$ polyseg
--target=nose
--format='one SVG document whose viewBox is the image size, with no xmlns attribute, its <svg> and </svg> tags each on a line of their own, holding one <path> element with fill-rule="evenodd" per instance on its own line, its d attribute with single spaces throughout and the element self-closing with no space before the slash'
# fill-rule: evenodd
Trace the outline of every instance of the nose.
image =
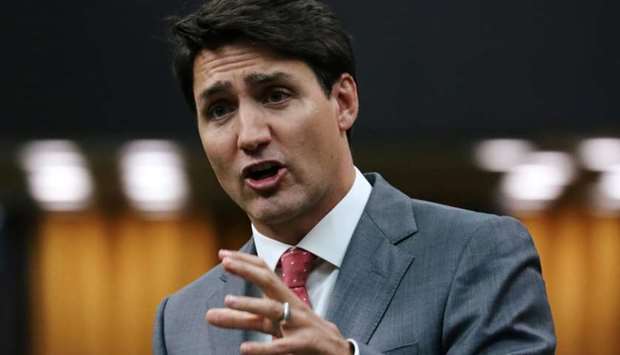
<svg viewBox="0 0 620 355">
<path fill-rule="evenodd" d="M 238 148 L 244 151 L 248 154 L 256 153 L 269 144 L 271 140 L 271 129 L 264 115 L 261 110 L 250 105 L 244 105 L 239 108 L 239 119 Z"/>
</svg>

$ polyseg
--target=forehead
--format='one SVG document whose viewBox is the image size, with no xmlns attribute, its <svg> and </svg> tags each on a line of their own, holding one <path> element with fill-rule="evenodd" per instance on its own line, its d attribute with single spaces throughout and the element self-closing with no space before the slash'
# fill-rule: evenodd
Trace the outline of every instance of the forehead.
<svg viewBox="0 0 620 355">
<path fill-rule="evenodd" d="M 194 87 L 208 84 L 212 81 L 224 78 L 230 80 L 229 75 L 239 75 L 243 76 L 258 73 L 267 73 L 275 71 L 285 71 L 292 75 L 303 75 L 310 70 L 302 61 L 284 58 L 265 48 L 241 44 L 223 46 L 213 50 L 209 49 L 204 49 L 195 56 L 193 67 Z"/>
</svg>

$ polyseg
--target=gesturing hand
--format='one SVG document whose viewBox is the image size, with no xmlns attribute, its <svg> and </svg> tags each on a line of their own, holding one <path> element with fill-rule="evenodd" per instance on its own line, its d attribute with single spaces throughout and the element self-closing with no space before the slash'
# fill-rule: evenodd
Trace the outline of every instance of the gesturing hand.
<svg viewBox="0 0 620 355">
<path fill-rule="evenodd" d="M 206 313 L 206 318 L 209 323 L 217 327 L 257 331 L 270 334 L 274 337 L 273 342 L 246 342 L 241 345 L 240 350 L 242 354 L 260 355 L 265 354 L 353 354 L 352 347 L 334 324 L 319 317 L 290 290 L 273 271 L 269 269 L 263 260 L 253 255 L 234 251 L 220 250 L 219 256 L 226 271 L 243 278 L 261 289 L 265 297 L 261 298 L 241 296 L 227 295 L 225 299 L 226 308 L 211 309 Z M 284 303 L 288 303 L 290 308 L 290 318 L 282 323 Z"/>
</svg>

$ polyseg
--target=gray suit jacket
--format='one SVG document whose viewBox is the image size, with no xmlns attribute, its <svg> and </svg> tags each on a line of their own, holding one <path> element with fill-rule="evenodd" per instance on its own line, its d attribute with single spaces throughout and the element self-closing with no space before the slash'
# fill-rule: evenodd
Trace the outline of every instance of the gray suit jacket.
<svg viewBox="0 0 620 355">
<path fill-rule="evenodd" d="M 366 174 L 373 190 L 347 250 L 327 313 L 326 318 L 336 324 L 344 336 L 357 341 L 363 354 L 552 354 L 555 347 L 554 330 L 538 256 L 528 232 L 515 219 L 478 213 L 411 199 L 388 184 L 379 174 Z M 214 307 L 222 307 L 225 294 L 245 294 L 251 286 L 243 280 L 224 272 L 220 265 L 162 302 L 158 309 L 153 341 L 154 355 L 237 354 L 245 335 L 242 331 L 224 330 L 208 325 L 204 319 L 207 310 Z M 256 253 L 251 240 L 241 249 L 249 253 Z"/>
</svg>

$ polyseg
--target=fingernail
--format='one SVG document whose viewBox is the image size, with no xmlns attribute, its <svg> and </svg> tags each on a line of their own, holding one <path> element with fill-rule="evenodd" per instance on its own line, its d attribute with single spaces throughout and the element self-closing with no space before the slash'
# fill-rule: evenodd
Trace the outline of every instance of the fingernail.
<svg viewBox="0 0 620 355">
<path fill-rule="evenodd" d="M 230 303 L 235 301 L 236 297 L 233 295 L 226 295 L 225 298 L 225 303 Z"/>
<path fill-rule="evenodd" d="M 224 249 L 220 249 L 219 252 L 219 256 L 222 258 L 228 256 L 232 255 L 231 254 L 231 251 L 229 250 Z"/>
</svg>

